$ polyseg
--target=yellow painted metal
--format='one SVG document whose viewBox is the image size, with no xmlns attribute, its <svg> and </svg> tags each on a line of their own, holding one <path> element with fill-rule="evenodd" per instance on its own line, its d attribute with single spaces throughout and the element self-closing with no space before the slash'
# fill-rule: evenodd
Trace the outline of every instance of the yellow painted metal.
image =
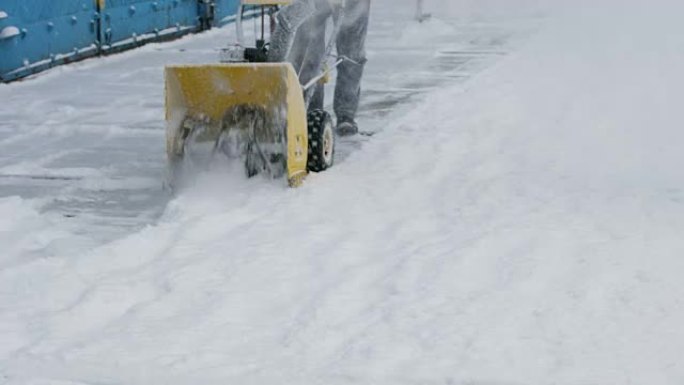
<svg viewBox="0 0 684 385">
<path fill-rule="evenodd" d="M 303 180 L 307 173 L 308 137 L 307 111 L 303 96 L 303 91 L 299 82 L 299 79 L 292 66 L 288 62 L 287 67 L 287 86 L 288 90 L 287 97 L 287 132 L 288 154 L 287 168 L 288 170 L 288 180 L 291 186 L 298 186 Z"/>
<path fill-rule="evenodd" d="M 182 152 L 182 142 L 179 138 L 184 120 L 190 118 L 207 121 L 207 129 L 198 140 L 214 141 L 220 134 L 222 121 L 227 111 L 238 105 L 253 105 L 286 116 L 287 163 L 288 182 L 292 185 L 298 185 L 306 175 L 306 165 L 308 148 L 307 117 L 302 88 L 291 63 L 232 63 L 230 64 L 190 65 L 168 66 L 165 70 L 167 137 L 167 154 L 170 159 Z"/>
</svg>

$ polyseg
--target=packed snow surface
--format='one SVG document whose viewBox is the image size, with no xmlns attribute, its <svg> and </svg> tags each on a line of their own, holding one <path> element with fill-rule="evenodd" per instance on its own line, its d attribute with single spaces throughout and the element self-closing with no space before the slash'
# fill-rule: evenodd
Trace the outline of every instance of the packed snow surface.
<svg viewBox="0 0 684 385">
<path fill-rule="evenodd" d="M 111 241 L 69 223 L 92 223 L 44 203 L 51 195 L 43 191 L 32 198 L 18 196 L 0 198 L 0 382 L 14 385 L 87 384 L 684 384 L 684 284 L 684 190 L 681 103 L 684 98 L 684 5 L 674 2 L 573 2 L 576 6 L 529 1 L 517 8 L 502 0 L 425 2 L 434 17 L 425 24 L 410 24 L 411 4 L 377 0 L 368 57 L 384 62 L 383 68 L 369 67 L 363 124 L 378 133 L 370 139 L 341 144 L 348 151 L 341 162 L 328 172 L 310 176 L 302 188 L 290 189 L 272 181 L 213 173 L 166 203 L 158 218 Z M 83 198 L 80 188 L 107 192 L 132 183 L 132 192 L 150 189 L 151 174 L 114 179 L 110 169 L 72 165 L 55 171 L 68 185 L 59 193 Z M 33 92 L 37 104 L 42 99 L 36 84 L 58 87 L 77 70 L 93 74 L 115 58 L 52 73 L 22 84 L 0 87 L 0 93 Z M 65 116 L 78 116 L 76 124 L 47 124 L 26 133 L 33 140 L 80 130 L 93 134 L 80 112 L 64 105 Z M 5 160 L 0 171 L 7 175 L 51 175 L 50 158 L 35 162 Z M 453 56 L 486 40 L 488 66 L 463 67 Z M 152 121 L 152 110 L 130 89 L 131 98 L 119 100 L 117 114 L 128 109 Z M 138 62 L 153 61 L 144 71 L 159 77 L 154 59 L 169 52 L 149 50 L 122 56 Z M 468 29 L 479 31 L 460 46 L 448 46 L 434 36 L 458 36 Z M 533 26 L 537 31 L 519 43 L 504 42 L 502 30 L 519 32 Z M 425 61 L 395 49 L 403 44 L 422 53 L 435 49 Z M 376 96 L 383 93 L 401 99 L 406 88 L 422 89 L 398 104 Z M 110 141 L 128 130 L 114 124 L 100 132 Z M 0 145 L 24 144 L 22 137 L 11 134 Z M 189 46 L 209 38 L 200 36 L 173 43 Z M 160 127 L 142 134 L 162 140 Z M 401 81 L 413 74 L 411 87 Z M 94 210 L 104 222 L 108 214 Z"/>
</svg>

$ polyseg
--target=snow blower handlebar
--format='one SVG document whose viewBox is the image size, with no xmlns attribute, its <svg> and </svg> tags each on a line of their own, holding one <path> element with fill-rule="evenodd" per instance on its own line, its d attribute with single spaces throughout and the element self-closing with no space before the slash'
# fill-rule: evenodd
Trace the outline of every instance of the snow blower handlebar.
<svg viewBox="0 0 684 385">
<path fill-rule="evenodd" d="M 318 82 L 330 75 L 334 69 L 335 69 L 341 64 L 346 61 L 351 63 L 355 65 L 361 65 L 363 64 L 350 58 L 346 56 L 337 56 L 337 59 L 333 65 L 327 68 L 319 75 L 312 79 L 306 84 L 302 85 L 302 89 L 306 91 L 312 87 Z"/>
</svg>

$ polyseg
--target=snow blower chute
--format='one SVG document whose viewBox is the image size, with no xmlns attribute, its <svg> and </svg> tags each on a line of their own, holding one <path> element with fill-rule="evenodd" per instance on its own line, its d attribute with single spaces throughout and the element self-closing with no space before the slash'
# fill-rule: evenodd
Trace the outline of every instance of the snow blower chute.
<svg viewBox="0 0 684 385">
<path fill-rule="evenodd" d="M 322 110 L 307 111 L 311 93 L 316 83 L 324 80 L 330 70 L 323 71 L 325 60 L 321 65 L 320 76 L 303 86 L 292 65 L 286 61 L 269 62 L 269 44 L 264 40 L 266 20 L 291 1 L 242 0 L 237 15 L 238 41 L 236 45 L 223 51 L 222 63 L 212 64 L 166 66 L 165 72 L 167 136 L 167 153 L 171 174 L 171 184 L 175 184 L 180 174 L 187 172 L 190 163 L 194 174 L 198 164 L 204 166 L 219 158 L 243 164 L 247 175 L 265 174 L 275 178 L 286 177 L 290 186 L 298 186 L 310 171 L 322 171 L 333 165 L 335 139 L 330 115 Z M 245 12 L 250 11 L 261 19 L 261 39 L 257 39 L 256 47 L 246 48 L 242 45 L 242 20 Z M 194 154 L 199 150 L 205 156 L 199 161 Z M 340 59 L 329 68 L 336 67 Z M 329 44 L 326 60 L 330 53 Z"/>
</svg>

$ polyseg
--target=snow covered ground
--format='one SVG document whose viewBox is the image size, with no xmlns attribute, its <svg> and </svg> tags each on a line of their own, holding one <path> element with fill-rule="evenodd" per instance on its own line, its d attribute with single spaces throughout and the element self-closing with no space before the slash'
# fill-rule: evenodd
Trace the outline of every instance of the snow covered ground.
<svg viewBox="0 0 684 385">
<path fill-rule="evenodd" d="M 163 104 L 163 65 L 168 64 L 217 62 L 220 48 L 235 41 L 233 25 L 223 29 L 171 43 L 150 45 L 136 51 L 54 69 L 26 82 L 0 86 L 0 197 L 17 196 L 30 200 L 39 211 L 66 216 L 72 232 L 94 239 L 95 243 L 109 241 L 153 223 L 163 211 L 170 197 L 162 188 L 161 180 L 165 171 Z M 469 20 L 437 19 L 425 25 L 412 25 L 413 5 L 411 1 L 400 2 L 380 1 L 373 8 L 374 21 L 368 44 L 370 61 L 364 83 L 364 101 L 362 116 L 371 130 L 380 129 L 386 124 L 385 117 L 396 104 L 406 104 L 413 97 L 436 88 L 446 81 L 463 80 L 491 62 L 508 41 L 525 30 L 521 23 L 512 26 Z M 345 159 L 349 146 L 342 146 L 340 160 Z M 250 24 L 245 32 L 253 32 Z"/>
<path fill-rule="evenodd" d="M 375 0 L 362 125 L 379 132 L 371 140 L 344 142 L 341 162 L 329 172 L 311 176 L 301 189 L 289 189 L 270 180 L 204 177 L 199 186 L 171 200 L 159 189 L 163 163 L 161 64 L 212 60 L 216 40 L 231 35 L 222 31 L 58 69 L 27 82 L 0 87 L 0 205 L 0 383 L 17 384 L 397 384 L 684 384 L 684 285 L 684 186 L 680 103 L 684 98 L 684 38 L 680 19 L 684 6 L 673 1 L 575 2 L 571 6 L 533 1 L 443 0 L 428 24 L 411 24 L 411 3 Z"/>
</svg>

